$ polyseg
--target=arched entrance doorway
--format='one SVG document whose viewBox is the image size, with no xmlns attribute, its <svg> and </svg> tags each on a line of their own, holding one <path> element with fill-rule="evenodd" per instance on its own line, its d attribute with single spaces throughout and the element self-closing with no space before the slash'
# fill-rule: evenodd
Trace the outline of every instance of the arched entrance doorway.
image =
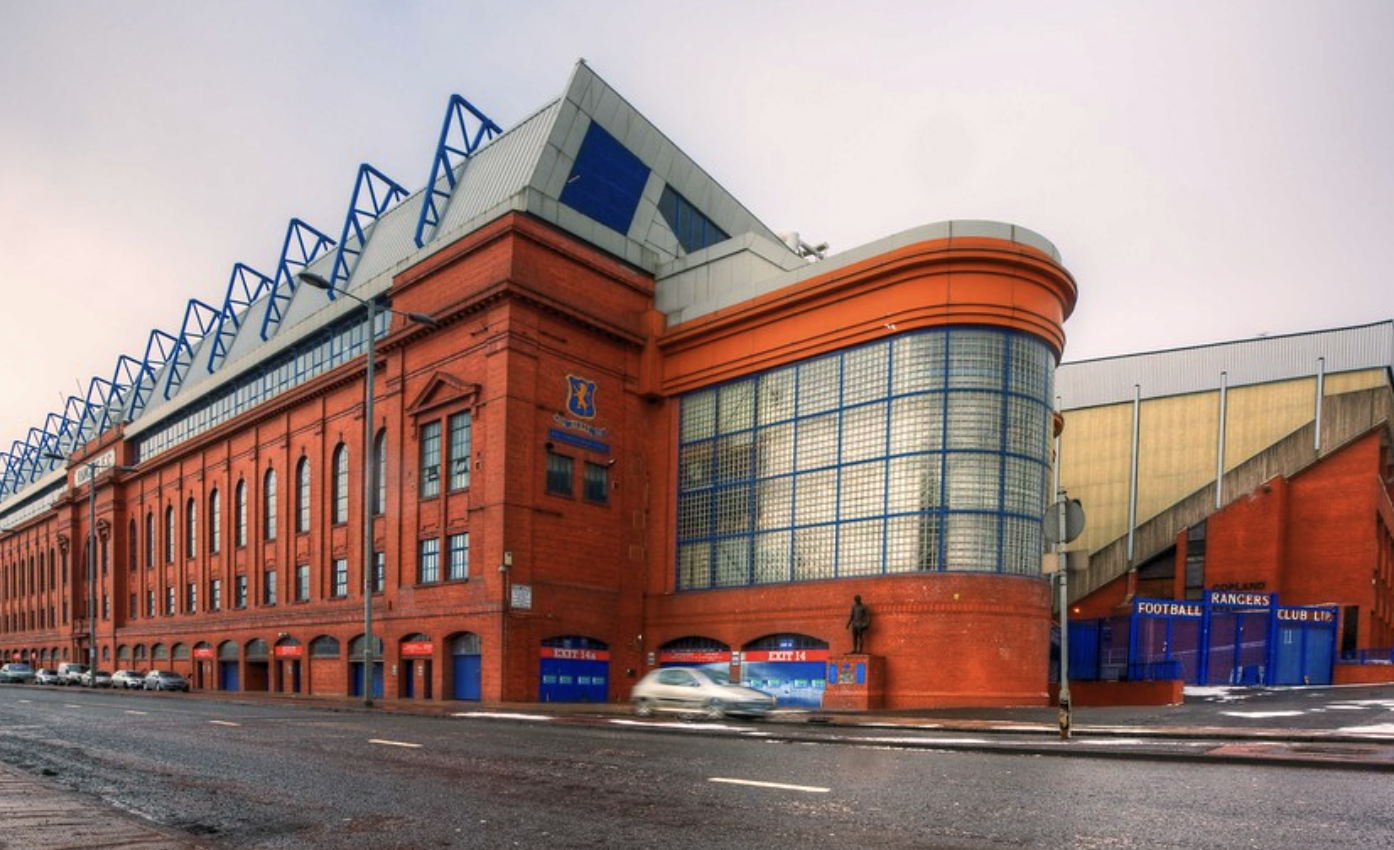
<svg viewBox="0 0 1394 850">
<path fill-rule="evenodd" d="M 747 644 L 742 651 L 741 683 L 776 696 L 779 706 L 821 707 L 824 689 L 828 656 L 828 644 L 814 637 L 798 634 L 776 634 L 763 637 Z"/>
<path fill-rule="evenodd" d="M 243 684 L 243 691 L 269 691 L 271 686 L 270 671 L 270 654 L 268 644 L 263 639 L 254 639 L 247 642 L 244 649 L 244 670 L 245 680 Z"/>
<path fill-rule="evenodd" d="M 219 646 L 217 652 L 219 676 L 219 689 L 225 691 L 237 691 L 241 690 L 240 679 L 240 655 L 238 645 L 232 641 L 224 641 Z"/>
<path fill-rule="evenodd" d="M 543 639 L 540 649 L 540 677 L 539 700 L 543 702 L 608 702 L 608 678 L 609 657 L 608 644 L 586 636 L 568 635 Z"/>
<path fill-rule="evenodd" d="M 349 693 L 353 696 L 363 696 L 364 652 L 364 635 L 359 635 L 351 640 L 349 650 Z M 379 698 L 383 696 L 383 640 L 375 635 L 374 641 L 372 680 L 372 697 Z"/>
<path fill-rule="evenodd" d="M 451 697 L 456 700 L 477 701 L 481 699 L 482 643 L 479 635 L 472 633 L 464 633 L 454 637 L 450 643 L 451 661 Z"/>
<path fill-rule="evenodd" d="M 212 667 L 215 657 L 215 652 L 212 646 L 206 641 L 199 641 L 193 648 L 193 675 L 190 681 L 193 689 L 205 689 L 214 681 L 212 675 Z"/>
<path fill-rule="evenodd" d="M 399 644 L 399 696 L 409 699 L 431 699 L 433 695 L 432 681 L 433 671 L 434 646 L 428 635 L 417 633 L 403 638 Z"/>
<path fill-rule="evenodd" d="M 303 648 L 299 640 L 288 636 L 277 640 L 274 649 L 276 667 L 275 676 L 275 689 L 279 692 L 300 693 L 302 688 L 302 666 Z"/>
</svg>

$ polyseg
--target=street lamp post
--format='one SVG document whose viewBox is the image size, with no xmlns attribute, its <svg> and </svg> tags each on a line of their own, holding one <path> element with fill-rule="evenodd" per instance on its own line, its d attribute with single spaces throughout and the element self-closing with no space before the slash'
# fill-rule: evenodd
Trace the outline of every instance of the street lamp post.
<svg viewBox="0 0 1394 850">
<path fill-rule="evenodd" d="M 375 487 L 371 486 L 373 472 L 376 468 L 373 457 L 374 433 L 375 327 L 377 306 L 373 298 L 365 299 L 341 289 L 337 291 L 329 280 L 318 274 L 307 270 L 296 275 L 299 281 L 313 288 L 342 295 L 366 306 L 366 362 L 365 375 L 363 477 L 363 555 L 364 632 L 362 681 L 363 703 L 365 707 L 373 707 L 372 678 L 374 659 L 374 642 L 372 612 L 373 572 L 373 500 Z M 423 314 L 393 310 L 384 306 L 386 312 L 402 315 L 414 322 L 431 327 L 439 326 L 437 320 Z"/>
<path fill-rule="evenodd" d="M 89 490 L 89 535 L 87 549 L 87 582 L 89 621 L 89 648 L 88 681 L 90 687 L 96 687 L 96 675 L 98 668 L 97 647 L 98 631 L 97 622 L 96 577 L 96 551 L 98 543 L 96 511 L 96 477 L 98 472 L 107 470 L 134 471 L 135 467 L 113 463 L 109 464 L 100 463 L 96 460 L 88 460 L 83 463 L 87 470 L 87 483 Z M 66 456 L 52 452 L 45 452 L 43 456 L 49 459 L 67 461 Z"/>
</svg>

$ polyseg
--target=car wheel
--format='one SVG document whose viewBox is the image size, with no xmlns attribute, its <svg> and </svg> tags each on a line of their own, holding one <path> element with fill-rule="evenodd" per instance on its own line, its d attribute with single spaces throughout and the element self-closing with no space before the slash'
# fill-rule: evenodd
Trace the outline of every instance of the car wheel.
<svg viewBox="0 0 1394 850">
<path fill-rule="evenodd" d="M 648 698 L 641 698 L 634 701 L 634 709 L 636 716 L 643 717 L 650 717 L 654 715 L 656 708 L 653 700 Z"/>
<path fill-rule="evenodd" d="M 720 699 L 713 698 L 704 705 L 703 716 L 708 719 L 717 720 L 724 718 L 725 714 L 723 703 Z"/>
</svg>

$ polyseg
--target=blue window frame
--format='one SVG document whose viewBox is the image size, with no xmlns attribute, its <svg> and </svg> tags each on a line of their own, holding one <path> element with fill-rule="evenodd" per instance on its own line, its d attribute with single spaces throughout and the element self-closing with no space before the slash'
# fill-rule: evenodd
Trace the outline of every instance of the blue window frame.
<svg viewBox="0 0 1394 850">
<path fill-rule="evenodd" d="M 678 483 L 677 578 L 681 590 L 943 570 L 1039 575 L 1044 545 L 1040 519 L 1046 500 L 1054 358 L 1048 346 L 1033 337 L 994 329 L 953 328 L 906 334 L 687 394 L 681 404 Z"/>
</svg>

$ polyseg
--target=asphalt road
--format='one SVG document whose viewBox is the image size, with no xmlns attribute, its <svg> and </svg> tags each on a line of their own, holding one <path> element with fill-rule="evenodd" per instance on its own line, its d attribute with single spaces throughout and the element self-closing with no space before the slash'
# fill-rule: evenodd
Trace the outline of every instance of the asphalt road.
<svg viewBox="0 0 1394 850">
<path fill-rule="evenodd" d="M 211 847 L 346 850 L 444 848 L 799 848 L 971 850 L 1032 847 L 1105 848 L 1387 848 L 1394 829 L 1394 784 L 1381 774 L 1298 768 L 1032 757 L 905 748 L 895 742 L 922 734 L 913 729 L 830 746 L 776 742 L 769 725 L 740 723 L 637 726 L 628 717 L 583 725 L 482 715 L 426 717 L 188 699 L 181 696 L 0 687 L 0 760 L 142 816 L 189 832 Z"/>
</svg>

